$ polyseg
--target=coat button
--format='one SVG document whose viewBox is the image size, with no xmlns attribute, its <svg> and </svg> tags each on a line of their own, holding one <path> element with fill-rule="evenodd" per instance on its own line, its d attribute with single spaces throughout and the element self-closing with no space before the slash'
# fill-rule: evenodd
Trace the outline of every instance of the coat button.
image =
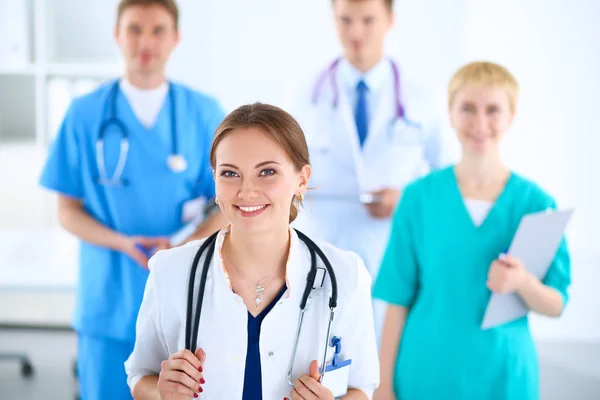
<svg viewBox="0 0 600 400">
<path fill-rule="evenodd" d="M 271 350 L 268 354 L 269 357 L 272 357 L 274 354 L 273 350 L 272 352 Z"/>
</svg>

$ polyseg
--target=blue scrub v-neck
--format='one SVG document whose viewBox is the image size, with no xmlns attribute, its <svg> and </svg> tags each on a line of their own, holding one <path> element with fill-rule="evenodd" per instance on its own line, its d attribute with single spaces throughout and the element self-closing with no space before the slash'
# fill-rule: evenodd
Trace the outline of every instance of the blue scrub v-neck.
<svg viewBox="0 0 600 400">
<path fill-rule="evenodd" d="M 266 316 L 283 295 L 287 289 L 287 285 L 284 285 L 282 289 L 270 304 L 259 314 L 255 317 L 248 311 L 248 342 L 246 358 L 243 392 L 242 400 L 262 400 L 262 388 L 261 369 L 260 350 L 259 345 L 260 339 L 260 330 L 262 322 Z"/>
<path fill-rule="evenodd" d="M 155 135 L 167 146 L 171 146 L 171 133 L 172 119 L 177 117 L 171 114 L 170 104 L 173 101 L 177 102 L 177 99 L 171 100 L 175 93 L 169 88 L 164 98 L 163 103 L 156 117 L 154 124 L 149 127 L 145 126 L 140 120 L 136 114 L 129 100 L 123 91 L 119 89 L 118 98 L 118 112 L 122 113 L 122 118 L 129 123 L 128 130 L 133 133 L 137 132 L 141 132 L 145 135 Z M 176 127 L 177 131 L 175 135 L 179 135 L 179 127 Z"/>
</svg>

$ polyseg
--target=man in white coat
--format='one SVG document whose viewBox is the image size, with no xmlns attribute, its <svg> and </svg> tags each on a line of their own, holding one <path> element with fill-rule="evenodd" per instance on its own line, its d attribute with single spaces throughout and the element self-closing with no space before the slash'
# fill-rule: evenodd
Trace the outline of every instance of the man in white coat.
<svg viewBox="0 0 600 400">
<path fill-rule="evenodd" d="M 388 239 L 392 216 L 404 186 L 419 177 L 440 166 L 441 133 L 439 115 L 440 110 L 432 96 L 405 78 L 394 61 L 384 56 L 384 40 L 394 21 L 393 0 L 332 0 L 336 27 L 343 50 L 343 56 L 334 60 L 289 100 L 283 105 L 301 124 L 308 142 L 313 173 L 309 186 L 313 189 L 309 193 L 295 225 L 298 229 L 327 241 L 341 248 L 354 251 L 364 260 L 374 280 Z M 384 316 L 384 304 L 375 304 L 375 327 L 379 338 Z"/>
</svg>

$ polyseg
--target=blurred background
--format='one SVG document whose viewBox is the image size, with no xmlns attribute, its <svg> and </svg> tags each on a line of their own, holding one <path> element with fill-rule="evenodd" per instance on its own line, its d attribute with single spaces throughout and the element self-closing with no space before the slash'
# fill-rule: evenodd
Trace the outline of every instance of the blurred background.
<svg viewBox="0 0 600 400">
<path fill-rule="evenodd" d="M 503 145 L 503 157 L 511 168 L 539 183 L 558 200 L 559 206 L 576 208 L 567 232 L 572 254 L 571 300 L 560 320 L 533 316 L 530 321 L 540 354 L 543 399 L 600 399 L 600 224 L 599 189 L 600 161 L 600 120 L 598 111 L 600 87 L 600 2 L 596 0 L 503 0 L 398 0 L 395 5 L 396 24 L 387 41 L 387 53 L 398 61 L 403 72 L 438 92 L 440 112 L 445 114 L 446 88 L 449 78 L 460 65 L 473 60 L 490 60 L 506 66 L 516 77 L 522 88 L 516 121 Z M 98 83 L 123 73 L 113 34 L 117 1 L 35 0 L 0 0 L 0 328 L 0 352 L 25 352 L 30 358 L 36 373 L 28 379 L 21 376 L 21 365 L 11 360 L 0 360 L 0 399 L 32 398 L 57 399 L 73 398 L 77 386 L 71 370 L 75 354 L 74 334 L 68 331 L 77 276 L 77 241 L 59 228 L 55 214 L 55 196 L 39 189 L 37 182 L 49 145 L 72 98 L 95 88 Z M 217 97 L 227 112 L 246 102 L 284 103 L 291 87 L 304 81 L 340 53 L 329 0 L 210 0 L 179 0 L 182 40 L 168 66 L 169 77 Z M 458 157 L 458 146 L 448 128 L 449 163 Z"/>
</svg>

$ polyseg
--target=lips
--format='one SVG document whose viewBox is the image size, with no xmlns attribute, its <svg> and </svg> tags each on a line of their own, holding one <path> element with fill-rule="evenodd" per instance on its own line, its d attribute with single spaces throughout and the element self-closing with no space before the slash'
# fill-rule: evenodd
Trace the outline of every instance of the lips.
<svg viewBox="0 0 600 400">
<path fill-rule="evenodd" d="M 492 136 L 491 135 L 487 136 L 480 136 L 468 135 L 468 138 L 471 140 L 478 142 L 483 142 L 487 140 L 492 138 Z"/>
<path fill-rule="evenodd" d="M 266 206 L 267 205 L 263 205 L 259 206 L 238 206 L 238 208 L 245 212 L 254 212 L 265 208 Z"/>
<path fill-rule="evenodd" d="M 264 210 L 268 208 L 269 205 L 256 205 L 252 206 L 235 206 L 243 217 L 252 217 L 261 214 Z"/>
<path fill-rule="evenodd" d="M 143 62 L 147 62 L 150 61 L 153 57 L 154 56 L 150 53 L 142 53 L 140 54 L 140 58 Z"/>
</svg>

